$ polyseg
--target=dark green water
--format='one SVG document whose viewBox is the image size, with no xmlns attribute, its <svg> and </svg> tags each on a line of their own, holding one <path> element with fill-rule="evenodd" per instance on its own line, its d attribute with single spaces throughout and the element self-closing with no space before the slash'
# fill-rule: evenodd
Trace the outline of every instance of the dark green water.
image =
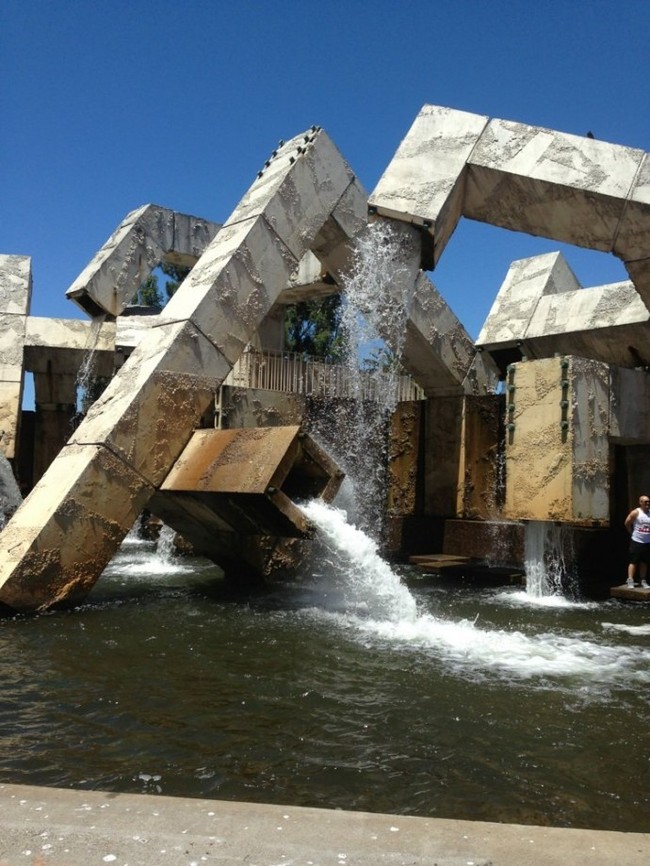
<svg viewBox="0 0 650 866">
<path fill-rule="evenodd" d="M 528 602 L 522 593 L 408 582 L 419 607 L 416 619 L 378 620 L 350 602 L 347 569 L 331 569 L 324 551 L 301 587 L 285 587 L 249 600 L 227 597 L 210 567 L 197 561 L 162 567 L 148 546 L 126 546 L 84 605 L 73 611 L 0 620 L 0 778 L 5 782 L 230 799 L 485 820 L 650 832 L 650 738 L 647 733 L 650 675 L 650 607 L 617 603 L 544 607 Z"/>
</svg>

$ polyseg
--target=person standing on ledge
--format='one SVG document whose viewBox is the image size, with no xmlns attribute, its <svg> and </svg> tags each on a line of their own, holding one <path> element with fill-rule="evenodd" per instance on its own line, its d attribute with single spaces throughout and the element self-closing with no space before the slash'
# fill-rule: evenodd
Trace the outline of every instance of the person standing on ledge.
<svg viewBox="0 0 650 866">
<path fill-rule="evenodd" d="M 642 495 L 639 499 L 639 507 L 631 511 L 624 521 L 625 528 L 631 536 L 629 551 L 627 586 L 633 588 L 635 584 L 635 577 L 638 566 L 641 581 L 641 588 L 650 589 L 646 579 L 648 566 L 650 559 L 650 499 L 648 495 Z"/>
</svg>

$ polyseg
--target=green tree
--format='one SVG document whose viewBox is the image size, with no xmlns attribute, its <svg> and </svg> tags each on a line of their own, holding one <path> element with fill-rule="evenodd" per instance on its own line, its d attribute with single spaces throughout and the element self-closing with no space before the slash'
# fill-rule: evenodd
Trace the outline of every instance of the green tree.
<svg viewBox="0 0 650 866">
<path fill-rule="evenodd" d="M 341 294 L 334 294 L 324 298 L 304 301 L 288 306 L 285 313 L 285 347 L 289 351 L 333 363 L 341 360 L 344 354 L 345 342 L 341 326 L 342 310 Z"/>
<path fill-rule="evenodd" d="M 191 269 L 190 267 L 185 267 L 163 262 L 143 282 L 132 300 L 132 304 L 152 307 L 160 311 L 176 291 Z M 159 275 L 156 271 L 171 278 L 165 281 L 164 294 L 159 285 Z"/>
</svg>

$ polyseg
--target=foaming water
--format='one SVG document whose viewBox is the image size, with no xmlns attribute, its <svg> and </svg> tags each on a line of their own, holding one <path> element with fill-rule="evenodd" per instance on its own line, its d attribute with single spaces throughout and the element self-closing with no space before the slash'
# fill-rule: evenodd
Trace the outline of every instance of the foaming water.
<svg viewBox="0 0 650 866">
<path fill-rule="evenodd" d="M 572 549 L 572 534 L 566 532 L 564 525 L 557 525 L 548 521 L 528 521 L 525 526 L 525 556 L 526 592 L 531 598 L 540 599 L 551 597 L 562 597 L 575 594 L 576 576 L 566 563 L 573 560 Z"/>
<path fill-rule="evenodd" d="M 558 594 L 550 595 L 538 595 L 527 591 L 513 591 L 509 590 L 496 593 L 494 597 L 496 601 L 507 605 L 516 606 L 527 606 L 543 608 L 560 609 L 587 609 L 597 607 L 597 603 L 586 601 L 578 601 Z"/>
<path fill-rule="evenodd" d="M 629 684 L 650 684 L 650 653 L 593 641 L 580 634 L 571 635 L 546 632 L 530 635 L 519 629 L 484 627 L 479 618 L 452 620 L 428 612 L 420 613 L 414 598 L 399 577 L 379 555 L 376 544 L 361 530 L 348 524 L 344 512 L 317 500 L 304 505 L 305 514 L 318 526 L 330 555 L 321 558 L 328 567 L 326 577 L 341 583 L 348 605 L 347 613 L 337 614 L 363 638 L 373 635 L 396 646 L 412 648 L 432 654 L 453 668 L 478 679 L 490 672 L 526 679 L 547 677 L 579 679 L 592 685 L 611 686 L 624 681 Z M 566 608 L 573 606 L 558 599 L 544 602 L 547 607 Z"/>
<path fill-rule="evenodd" d="M 370 617 L 374 620 L 413 621 L 417 618 L 417 606 L 409 591 L 379 554 L 376 542 L 361 530 L 347 522 L 347 516 L 344 511 L 327 505 L 320 500 L 313 500 L 302 507 L 308 517 L 321 530 L 321 539 L 330 555 L 324 560 L 330 567 L 328 578 L 338 577 L 340 587 L 344 590 L 345 600 L 349 607 Z"/>
</svg>

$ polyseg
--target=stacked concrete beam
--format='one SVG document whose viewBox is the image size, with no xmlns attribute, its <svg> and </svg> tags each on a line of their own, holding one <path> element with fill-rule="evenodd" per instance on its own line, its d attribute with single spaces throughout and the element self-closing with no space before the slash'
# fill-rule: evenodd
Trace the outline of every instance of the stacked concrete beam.
<svg viewBox="0 0 650 866">
<path fill-rule="evenodd" d="M 650 314 L 630 281 L 583 289 L 560 252 L 520 260 L 512 263 L 478 338 L 477 345 L 488 352 L 507 354 L 506 350 L 515 347 L 519 355 L 531 358 L 551 357 L 555 354 L 572 354 L 625 367 L 650 366 L 650 351 L 647 346 L 650 321 Z"/>
<path fill-rule="evenodd" d="M 31 260 L 28 256 L 0 255 L 0 448 L 6 458 L 13 459 L 16 455 L 23 386 L 23 350 L 32 289 Z"/>
<path fill-rule="evenodd" d="M 426 267 L 434 267 L 461 216 L 597 250 L 612 252 L 623 260 L 631 278 L 646 306 L 650 307 L 650 156 L 641 150 L 541 128 L 425 104 L 371 196 L 370 205 L 375 212 L 419 225 L 427 237 L 430 252 L 424 261 Z"/>
<path fill-rule="evenodd" d="M 147 204 L 129 213 L 66 292 L 67 296 L 93 317 L 105 313 L 117 317 L 130 302 L 140 285 L 162 261 L 185 267 L 192 267 L 213 239 L 220 228 L 218 224 L 199 218 L 183 214 L 152 204 Z"/>
<path fill-rule="evenodd" d="M 83 596 L 101 572 L 140 511 L 165 478 L 219 386 L 311 247 L 326 243 L 321 233 L 354 182 L 352 173 L 324 131 L 314 129 L 288 142 L 276 153 L 198 261 L 153 328 L 140 343 L 0 537 L 0 601 L 18 609 L 34 609 Z M 84 287 L 92 303 L 103 309 L 110 305 L 115 281 L 89 280 Z"/>
</svg>

